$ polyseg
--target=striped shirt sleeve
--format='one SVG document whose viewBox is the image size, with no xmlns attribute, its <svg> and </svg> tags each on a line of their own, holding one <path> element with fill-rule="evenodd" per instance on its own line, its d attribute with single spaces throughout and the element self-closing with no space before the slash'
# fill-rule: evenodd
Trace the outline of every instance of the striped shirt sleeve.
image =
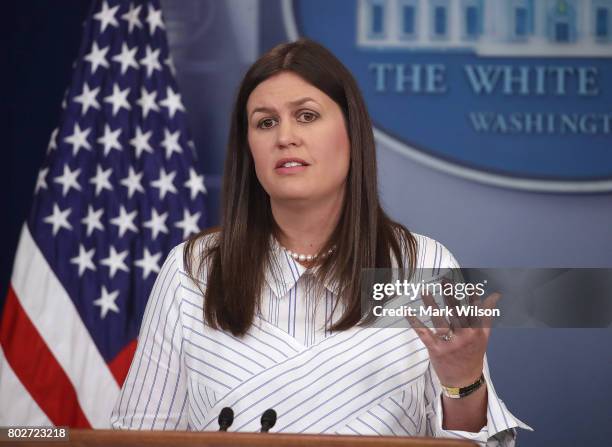
<svg viewBox="0 0 612 447">
<path fill-rule="evenodd" d="M 488 406 L 487 404 L 487 424 L 478 432 L 471 432 L 456 430 L 443 430 L 442 394 L 439 380 L 431 365 L 425 375 L 425 388 L 426 410 L 428 417 L 428 436 L 466 439 L 482 445 L 507 447 L 515 445 L 516 437 L 516 428 L 533 429 L 512 415 L 498 396 L 492 383 L 486 356 L 485 354 L 484 365 L 484 374 L 487 385 Z"/>
<path fill-rule="evenodd" d="M 111 416 L 111 427 L 117 429 L 186 430 L 188 425 L 187 410 L 188 406 L 187 377 L 182 359 L 183 351 L 183 331 L 181 323 L 181 288 L 179 262 L 182 251 L 177 247 L 169 255 L 157 277 L 146 307 L 139 335 L 137 348 L 129 371 Z"/>
<path fill-rule="evenodd" d="M 487 358 L 485 353 L 483 371 L 487 385 L 488 404 L 487 409 L 487 424 L 478 432 L 471 432 L 456 430 L 443 430 L 442 396 L 440 383 L 435 372 L 430 364 L 425 376 L 425 390 L 426 410 L 428 419 L 427 428 L 427 436 L 467 439 L 481 445 L 494 446 L 514 446 L 516 438 L 516 428 L 533 429 L 516 418 L 509 412 L 502 400 L 498 397 L 492 382 L 488 366 Z M 444 268 L 459 269 L 460 265 L 450 251 L 443 245 L 435 241 L 435 250 L 428 250 L 435 252 L 434 268 Z"/>
</svg>

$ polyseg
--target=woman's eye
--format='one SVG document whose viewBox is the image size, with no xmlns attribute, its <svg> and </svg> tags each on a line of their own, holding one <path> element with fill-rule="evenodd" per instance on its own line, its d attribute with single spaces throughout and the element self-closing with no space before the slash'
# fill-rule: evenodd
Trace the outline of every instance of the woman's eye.
<svg viewBox="0 0 612 447">
<path fill-rule="evenodd" d="M 264 129 L 268 129 L 274 126 L 275 122 L 275 120 L 271 118 L 266 118 L 268 119 L 261 120 L 258 125 L 259 128 Z"/>
<path fill-rule="evenodd" d="M 314 121 L 317 117 L 318 116 L 314 113 L 310 112 L 304 112 L 298 115 L 298 121 L 308 123 Z"/>
</svg>

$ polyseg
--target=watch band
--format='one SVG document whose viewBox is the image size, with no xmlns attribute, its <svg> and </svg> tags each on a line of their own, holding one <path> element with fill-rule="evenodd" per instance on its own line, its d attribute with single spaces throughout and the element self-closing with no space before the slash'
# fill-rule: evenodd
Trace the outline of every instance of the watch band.
<svg viewBox="0 0 612 447">
<path fill-rule="evenodd" d="M 457 399 L 465 397 L 471 394 L 481 387 L 485 382 L 484 374 L 480 374 L 482 375 L 473 383 L 467 386 L 463 387 L 448 387 L 441 384 L 443 394 L 450 398 Z"/>
</svg>

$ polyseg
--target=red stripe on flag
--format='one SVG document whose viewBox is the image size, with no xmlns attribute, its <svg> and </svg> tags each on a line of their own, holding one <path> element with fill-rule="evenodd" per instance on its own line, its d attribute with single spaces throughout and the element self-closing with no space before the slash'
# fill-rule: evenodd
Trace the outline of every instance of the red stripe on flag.
<svg viewBox="0 0 612 447">
<path fill-rule="evenodd" d="M 91 428 L 90 424 L 79 405 L 76 391 L 66 374 L 25 312 L 11 286 L 7 294 L 0 331 L 0 341 L 8 362 L 16 375 L 42 410 L 55 425 L 83 428 Z M 61 323 L 58 319 L 58 331 Z"/>
<path fill-rule="evenodd" d="M 137 346 L 137 340 L 135 339 L 124 347 L 123 349 L 108 365 L 110 370 L 120 387 L 122 386 L 125 379 L 129 370 L 133 356 Z"/>
</svg>

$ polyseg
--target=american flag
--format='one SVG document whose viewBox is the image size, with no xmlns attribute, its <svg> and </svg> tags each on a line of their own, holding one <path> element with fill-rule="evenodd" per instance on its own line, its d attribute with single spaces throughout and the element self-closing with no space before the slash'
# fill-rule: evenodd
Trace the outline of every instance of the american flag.
<svg viewBox="0 0 612 447">
<path fill-rule="evenodd" d="M 196 168 L 194 147 L 188 132 L 184 106 L 175 80 L 159 1 L 130 1 L 110 0 L 93 2 L 91 13 L 84 25 L 84 36 L 58 127 L 52 134 L 46 159 L 37 178 L 31 215 L 23 226 L 0 330 L 0 425 L 56 425 L 99 428 L 108 427 L 110 414 L 130 364 L 145 305 L 160 267 L 171 248 L 205 225 L 204 205 L 205 181 Z"/>
</svg>

